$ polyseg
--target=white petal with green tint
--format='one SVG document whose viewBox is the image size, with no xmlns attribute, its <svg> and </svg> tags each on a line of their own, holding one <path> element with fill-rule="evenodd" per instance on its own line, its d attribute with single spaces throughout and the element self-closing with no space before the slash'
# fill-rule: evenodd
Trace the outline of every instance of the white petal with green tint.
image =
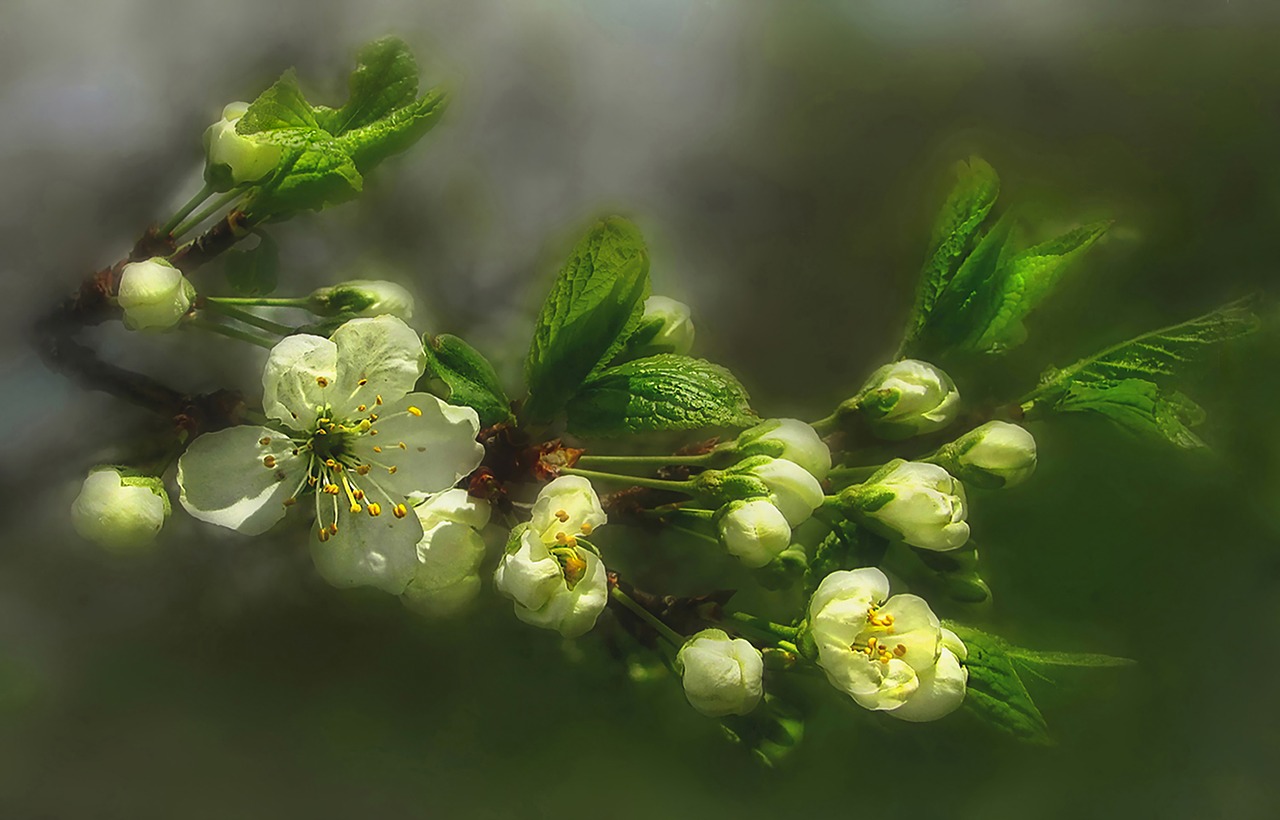
<svg viewBox="0 0 1280 820">
<path fill-rule="evenodd" d="M 472 408 L 450 406 L 431 394 L 415 393 L 406 396 L 397 403 L 385 406 L 368 432 L 359 436 L 354 443 L 354 452 L 361 462 L 372 466 L 369 478 L 391 493 L 406 497 L 433 493 L 449 488 L 480 465 L 485 450 L 475 439 L 479 429 L 478 416 Z"/>
<path fill-rule="evenodd" d="M 252 535 L 263 533 L 282 518 L 286 510 L 285 501 L 296 493 L 305 478 L 308 462 L 304 456 L 294 454 L 295 445 L 285 433 L 265 427 L 239 426 L 197 437 L 178 462 L 178 482 L 181 489 L 180 500 L 184 508 L 197 519 Z"/>
<path fill-rule="evenodd" d="M 280 421 L 293 430 L 311 430 L 315 425 L 319 410 L 330 403 L 335 393 L 334 386 L 337 376 L 338 349 L 334 343 L 319 336 L 300 334 L 287 337 L 271 350 L 263 372 L 264 410 L 268 416 Z"/>
<path fill-rule="evenodd" d="M 413 390 L 425 367 L 425 354 L 422 341 L 418 334 L 400 319 L 392 316 L 381 316 L 374 318 L 361 318 L 346 322 L 335 331 L 331 338 L 337 349 L 337 381 L 332 395 L 334 413 L 341 418 L 353 418 L 375 409 L 379 396 L 386 405 L 397 402 Z"/>
<path fill-rule="evenodd" d="M 418 566 L 417 544 L 424 533 L 416 514 L 401 518 L 388 514 L 373 516 L 364 511 L 353 513 L 340 503 L 336 521 L 337 532 L 323 542 L 313 530 L 311 545 L 312 558 L 318 572 L 327 582 L 337 587 L 371 586 L 397 595 L 403 592 L 413 578 Z"/>
</svg>

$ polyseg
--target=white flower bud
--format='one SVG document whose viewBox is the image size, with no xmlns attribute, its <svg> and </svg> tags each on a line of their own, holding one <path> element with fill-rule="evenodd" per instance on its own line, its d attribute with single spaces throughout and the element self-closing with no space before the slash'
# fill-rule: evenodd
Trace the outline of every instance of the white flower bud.
<svg viewBox="0 0 1280 820">
<path fill-rule="evenodd" d="M 949 376 L 937 367 L 922 361 L 907 359 L 883 367 L 876 371 L 856 397 L 843 405 L 841 409 L 861 412 L 875 433 L 885 439 L 898 440 L 943 429 L 954 421 L 959 409 L 959 393 Z"/>
<path fill-rule="evenodd" d="M 795 527 L 807 520 L 824 501 L 824 494 L 820 483 L 811 473 L 795 463 L 786 459 L 759 457 L 759 462 L 745 470 L 745 474 L 753 476 L 764 483 L 769 493 L 769 500 L 782 512 L 791 527 Z"/>
<path fill-rule="evenodd" d="M 747 714 L 757 706 L 763 695 L 763 659 L 761 653 L 749 642 L 743 638 L 732 639 L 720 629 L 707 629 L 696 634 L 684 644 L 677 654 L 676 667 L 680 671 L 686 696 L 690 704 L 699 712 L 710 717 Z"/>
<path fill-rule="evenodd" d="M 832 463 L 830 450 L 811 426 L 795 419 L 771 419 L 745 431 L 738 436 L 735 445 L 736 452 L 743 456 L 762 455 L 785 459 L 798 464 L 820 481 L 826 478 Z"/>
<path fill-rule="evenodd" d="M 170 512 L 169 501 L 161 479 L 149 476 L 123 476 L 115 468 L 99 467 L 90 472 L 71 508 L 71 518 L 74 528 L 81 536 L 113 551 L 128 552 L 144 547 L 154 541 Z"/>
<path fill-rule="evenodd" d="M 423 529 L 423 535 L 417 545 L 418 565 L 413 578 L 402 595 L 402 601 L 411 609 L 430 616 L 448 616 L 460 611 L 476 597 L 480 589 L 478 570 L 486 551 L 486 544 L 480 532 L 488 523 L 491 511 L 488 502 L 470 497 L 464 489 L 451 489 L 428 497 L 415 511 Z"/>
<path fill-rule="evenodd" d="M 124 323 L 132 330 L 167 329 L 176 325 L 190 310 L 196 291 L 184 275 L 164 259 L 157 257 L 145 261 L 126 264 L 123 268 L 117 294 L 117 300 L 124 313 Z"/>
<path fill-rule="evenodd" d="M 692 348 L 695 335 L 695 330 L 688 305 L 667 297 L 653 295 L 646 300 L 639 332 L 645 335 L 643 346 L 645 352 L 687 354 Z"/>
<path fill-rule="evenodd" d="M 320 315 L 332 315 L 345 314 L 363 317 L 390 315 L 406 320 L 412 319 L 415 303 L 414 297 L 403 287 L 392 282 L 380 280 L 352 280 L 330 287 L 317 289 L 309 297 L 309 309 Z"/>
<path fill-rule="evenodd" d="M 244 135 L 237 132 L 237 123 L 249 108 L 249 103 L 235 102 L 224 107 L 222 118 L 207 129 L 204 135 L 204 144 L 206 155 L 205 179 L 215 190 L 226 191 L 240 185 L 258 181 L 275 169 L 282 155 L 282 148 L 256 135 Z"/>
<path fill-rule="evenodd" d="M 728 552 L 737 557 L 748 567 L 757 568 L 765 566 L 791 545 L 791 528 L 786 517 L 773 503 L 765 499 L 751 499 L 731 502 L 720 512 L 718 524 L 720 537 Z"/>
<path fill-rule="evenodd" d="M 940 451 L 936 460 L 963 480 L 983 488 L 1011 487 L 1022 482 L 1034 472 L 1037 462 L 1037 451 L 1035 439 L 1027 430 L 1015 424 L 1001 421 L 991 421 L 971 431 Z"/>
<path fill-rule="evenodd" d="M 841 495 L 841 501 L 865 522 L 897 535 L 909 545 L 939 551 L 955 549 L 967 542 L 969 534 L 964 486 L 938 465 L 896 459 L 886 465 L 865 483 L 845 490 Z"/>
</svg>

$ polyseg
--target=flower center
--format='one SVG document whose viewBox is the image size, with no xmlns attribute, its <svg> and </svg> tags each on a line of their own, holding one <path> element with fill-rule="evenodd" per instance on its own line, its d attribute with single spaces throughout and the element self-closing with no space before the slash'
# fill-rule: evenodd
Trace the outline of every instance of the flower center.
<svg viewBox="0 0 1280 820">
<path fill-rule="evenodd" d="M 905 645 L 901 643 L 886 642 L 881 638 L 871 634 L 863 643 L 856 640 L 850 645 L 851 651 L 865 653 L 870 659 L 879 661 L 886 664 L 895 658 L 902 658 L 907 652 Z M 877 607 L 872 606 L 868 608 L 867 619 L 868 628 L 864 632 L 879 632 L 883 633 L 892 628 L 895 619 L 892 614 L 880 614 Z M 887 635 L 883 637 L 893 637 Z"/>
</svg>

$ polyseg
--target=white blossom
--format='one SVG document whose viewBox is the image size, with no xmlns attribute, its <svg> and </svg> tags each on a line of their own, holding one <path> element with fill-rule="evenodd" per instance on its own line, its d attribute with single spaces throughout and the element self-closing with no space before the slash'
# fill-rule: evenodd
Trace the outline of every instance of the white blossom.
<svg viewBox="0 0 1280 820">
<path fill-rule="evenodd" d="M 810 425 L 795 419 L 770 419 L 741 433 L 733 445 L 734 450 L 742 456 L 763 455 L 786 459 L 801 466 L 821 482 L 826 478 L 831 468 L 832 461 L 829 448 Z"/>
<path fill-rule="evenodd" d="M 1022 482 L 1034 472 L 1037 464 L 1037 451 L 1035 439 L 1030 432 L 1018 425 L 1001 421 L 991 421 L 971 431 L 941 450 L 936 460 L 948 468 L 963 480 L 980 487 L 991 488 L 1012 487 Z"/>
<path fill-rule="evenodd" d="M 282 155 L 282 148 L 256 135 L 240 134 L 237 129 L 240 120 L 249 108 L 249 103 L 234 102 L 224 107 L 222 118 L 207 129 L 204 135 L 206 158 L 205 178 L 216 190 L 225 191 L 237 186 L 258 181 L 275 169 Z"/>
<path fill-rule="evenodd" d="M 729 553 L 737 557 L 748 567 L 757 568 L 765 566 L 790 546 L 792 529 L 783 513 L 770 500 L 758 498 L 730 502 L 718 514 L 718 529 L 721 539 Z"/>
<path fill-rule="evenodd" d="M 744 472 L 762 481 L 767 488 L 769 499 L 783 514 L 791 526 L 795 527 L 807 520 L 824 501 L 824 494 L 820 483 L 810 472 L 794 462 L 781 458 L 762 457 L 751 458 L 751 465 Z"/>
<path fill-rule="evenodd" d="M 122 552 L 138 550 L 154 541 L 170 512 L 168 496 L 160 479 L 152 476 L 125 476 L 113 467 L 99 467 L 91 471 L 84 481 L 80 492 L 71 507 L 71 520 L 74 528 L 81 536 L 111 550 Z"/>
<path fill-rule="evenodd" d="M 608 521 L 597 496 L 587 479 L 575 476 L 563 476 L 552 481 L 541 490 L 533 506 L 530 524 L 513 533 L 513 538 L 495 573 L 495 584 L 499 592 L 514 600 L 514 613 L 524 622 L 544 628 L 557 630 L 566 638 L 578 637 L 591 629 L 607 603 L 608 587 L 604 565 L 594 551 L 580 544 L 578 540 L 589 536 Z"/>
<path fill-rule="evenodd" d="M 416 301 L 411 293 L 403 287 L 395 283 L 382 280 L 351 280 L 334 286 L 317 289 L 309 296 L 310 308 L 320 315 L 335 315 L 344 313 L 365 317 L 383 315 L 392 315 L 407 321 L 412 318 Z"/>
<path fill-rule="evenodd" d="M 876 567 L 855 570 L 833 572 L 821 581 L 809 604 L 809 626 L 818 651 L 818 661 L 831 683 L 864 708 L 896 714 L 903 719 L 916 721 L 937 719 L 957 708 L 963 698 L 967 674 L 958 661 L 964 657 L 964 646 L 955 635 L 945 631 L 925 600 L 910 594 L 889 595 L 889 581 Z"/>
<path fill-rule="evenodd" d="M 485 555 L 486 545 L 481 532 L 488 523 L 491 511 L 488 501 L 469 496 L 466 490 L 454 488 L 432 495 L 414 508 L 424 532 L 417 545 L 418 564 L 413 577 L 402 596 L 402 601 L 410 608 L 427 615 L 446 616 L 458 612 L 473 600 L 480 591 L 479 567 Z"/>
<path fill-rule="evenodd" d="M 939 465 L 896 459 L 883 467 L 865 483 L 847 489 L 840 495 L 841 503 L 863 519 L 895 534 L 909 545 L 939 551 L 955 549 L 965 544 L 970 536 L 964 486 Z"/>
<path fill-rule="evenodd" d="M 139 330 L 160 330 L 172 328 L 190 311 L 195 295 L 195 289 L 182 273 L 163 258 L 155 257 L 144 261 L 128 263 L 123 267 L 117 293 L 117 301 L 123 311 L 123 321 L 129 328 Z"/>
<path fill-rule="evenodd" d="M 852 402 L 852 407 L 862 413 L 875 433 L 886 439 L 902 439 L 942 429 L 954 422 L 959 410 L 960 396 L 951 378 L 939 368 L 919 360 L 906 359 L 885 366 L 876 371 Z"/>
<path fill-rule="evenodd" d="M 264 372 L 264 409 L 276 426 L 240 426 L 198 437 L 179 461 L 178 478 L 183 506 L 198 519 L 249 534 L 264 533 L 285 515 L 286 509 L 311 495 L 316 519 L 310 550 L 319 573 L 335 586 L 371 585 L 399 595 L 418 570 L 417 546 L 424 533 L 419 517 L 408 513 L 410 502 L 451 487 L 479 465 L 484 450 L 475 439 L 479 428 L 478 416 L 471 408 L 451 406 L 428 394 L 410 392 L 423 372 L 425 355 L 418 334 L 395 317 L 353 319 L 339 327 L 330 338 L 301 334 L 288 337 L 272 348 Z"/>
<path fill-rule="evenodd" d="M 729 637 L 723 630 L 707 629 L 696 634 L 683 645 L 677 654 L 676 663 L 688 702 L 699 712 L 710 717 L 747 714 L 757 706 L 763 695 L 763 659 L 760 651 L 745 639 Z"/>
</svg>

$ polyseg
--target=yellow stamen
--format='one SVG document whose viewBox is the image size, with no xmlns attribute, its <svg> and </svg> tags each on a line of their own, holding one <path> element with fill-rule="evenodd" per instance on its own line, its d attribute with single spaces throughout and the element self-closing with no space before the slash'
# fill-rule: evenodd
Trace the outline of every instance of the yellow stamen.
<svg viewBox="0 0 1280 820">
<path fill-rule="evenodd" d="M 580 528 L 583 535 L 590 535 L 594 529 L 592 524 L 588 522 L 582 524 Z"/>
<path fill-rule="evenodd" d="M 263 463 L 265 467 L 270 468 L 274 468 L 276 465 L 276 457 L 272 455 L 268 455 L 263 458 Z"/>
<path fill-rule="evenodd" d="M 315 379 L 317 383 L 321 388 L 327 387 L 329 383 L 326 377 L 320 376 Z"/>
<path fill-rule="evenodd" d="M 260 445 L 265 446 L 269 445 L 272 440 L 270 437 L 264 437 L 259 440 Z"/>
<path fill-rule="evenodd" d="M 321 527 L 317 534 L 319 541 L 323 543 L 328 541 L 331 537 L 329 532 L 327 528 Z"/>
<path fill-rule="evenodd" d="M 369 379 L 366 378 L 359 380 L 357 384 L 361 387 L 365 386 L 368 384 L 368 380 Z"/>
<path fill-rule="evenodd" d="M 422 411 L 418 407 L 414 406 L 409 406 L 407 409 L 408 412 L 416 417 L 422 416 Z"/>
<path fill-rule="evenodd" d="M 407 506 L 402 503 L 396 505 L 393 509 L 393 514 L 398 518 L 406 518 L 408 511 Z"/>
<path fill-rule="evenodd" d="M 360 475 L 367 475 L 370 471 L 370 466 L 366 464 L 362 464 L 356 467 L 356 472 Z"/>
<path fill-rule="evenodd" d="M 372 447 L 372 449 L 375 453 L 380 453 L 383 451 L 382 450 L 381 446 L 376 446 L 376 445 Z"/>
<path fill-rule="evenodd" d="M 393 465 L 393 466 L 388 467 L 388 475 L 394 475 L 398 471 L 398 467 Z"/>
<path fill-rule="evenodd" d="M 561 523 L 567 522 L 569 518 L 569 515 L 566 510 L 560 509 L 555 512 L 554 515 Z"/>
<path fill-rule="evenodd" d="M 363 404 L 362 404 L 357 407 L 357 411 L 362 413 L 366 411 L 367 409 L 367 405 Z"/>
<path fill-rule="evenodd" d="M 338 531 L 338 526 L 336 522 L 330 524 L 328 528 L 330 535 L 336 535 Z"/>
<path fill-rule="evenodd" d="M 381 515 L 381 506 L 376 502 L 372 502 L 366 508 L 371 517 L 376 517 Z"/>
<path fill-rule="evenodd" d="M 382 395 L 376 395 L 375 398 L 375 404 L 379 406 L 383 405 L 383 400 L 381 396 Z"/>
</svg>

